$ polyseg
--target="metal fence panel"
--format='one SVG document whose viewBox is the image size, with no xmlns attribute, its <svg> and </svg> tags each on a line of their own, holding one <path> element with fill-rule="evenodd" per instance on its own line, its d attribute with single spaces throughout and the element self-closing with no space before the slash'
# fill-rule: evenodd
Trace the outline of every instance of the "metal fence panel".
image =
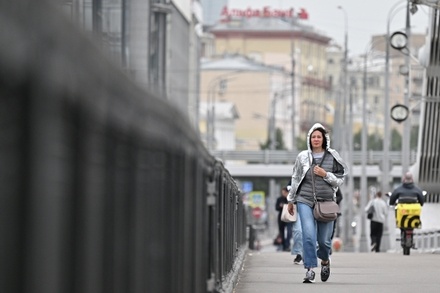
<svg viewBox="0 0 440 293">
<path fill-rule="evenodd" d="M 224 281 L 234 270 L 240 260 L 239 250 L 246 246 L 245 228 L 247 224 L 240 191 L 224 166 L 208 153 L 188 120 L 164 99 L 153 96 L 134 83 L 113 64 L 109 62 L 90 40 L 76 31 L 49 2 L 19 0 L 1 4 L 0 15 L 0 65 L 0 182 L 2 187 L 0 202 L 0 292 L 76 293 L 143 292 L 215 292 L 224 287 Z"/>
</svg>

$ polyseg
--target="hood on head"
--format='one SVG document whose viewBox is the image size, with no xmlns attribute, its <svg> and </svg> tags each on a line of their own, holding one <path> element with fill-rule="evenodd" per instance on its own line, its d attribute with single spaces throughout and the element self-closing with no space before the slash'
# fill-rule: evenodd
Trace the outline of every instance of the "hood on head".
<svg viewBox="0 0 440 293">
<path fill-rule="evenodd" d="M 318 129 L 322 129 L 324 131 L 325 135 L 325 139 L 326 143 L 325 142 L 324 149 L 327 150 L 330 146 L 330 136 L 328 132 L 324 126 L 320 123 L 315 123 L 310 129 L 307 136 L 307 146 L 309 151 L 311 151 L 312 150 L 310 142 L 310 138 L 312 133 L 316 130 Z"/>
</svg>

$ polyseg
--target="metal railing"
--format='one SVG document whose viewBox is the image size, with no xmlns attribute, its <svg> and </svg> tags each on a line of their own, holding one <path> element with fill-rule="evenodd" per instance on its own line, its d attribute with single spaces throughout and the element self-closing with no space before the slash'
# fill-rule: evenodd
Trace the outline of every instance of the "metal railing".
<svg viewBox="0 0 440 293">
<path fill-rule="evenodd" d="M 88 293 L 111 292 L 222 292 L 235 281 L 247 244 L 246 238 L 247 216 L 238 187 L 222 163 L 208 153 L 187 118 L 164 99 L 157 98 L 135 84 L 120 70 L 103 57 L 103 53 L 59 14 L 59 9 L 50 5 L 51 1 L 18 1 L 2 2 L 0 12 L 0 35 L 0 67 L 0 167 L 1 198 L 0 211 L 0 292 Z"/>
<path fill-rule="evenodd" d="M 440 253 L 440 230 L 436 229 L 431 229 L 429 230 L 414 230 L 414 240 L 415 246 L 419 252 L 428 253 Z"/>
<path fill-rule="evenodd" d="M 262 164 L 292 164 L 296 158 L 297 152 L 277 150 L 247 151 L 222 151 L 218 150 L 212 152 L 213 155 L 223 161 L 245 161 L 249 163 Z M 384 160 L 383 151 L 367 151 L 367 164 L 372 165 L 381 165 Z M 402 160 L 402 152 L 398 151 L 393 151 L 388 153 L 391 164 L 400 165 Z M 362 160 L 362 151 L 355 151 L 353 154 L 353 163 L 356 165 L 360 165 Z M 416 152 L 410 152 L 410 160 L 411 164 L 416 163 Z"/>
</svg>

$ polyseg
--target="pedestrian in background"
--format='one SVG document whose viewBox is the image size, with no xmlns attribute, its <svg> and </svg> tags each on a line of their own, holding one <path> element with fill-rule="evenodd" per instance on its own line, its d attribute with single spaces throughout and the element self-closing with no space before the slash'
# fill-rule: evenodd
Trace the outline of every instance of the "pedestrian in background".
<svg viewBox="0 0 440 293">
<path fill-rule="evenodd" d="M 281 220 L 281 216 L 283 208 L 284 205 L 287 204 L 287 198 L 288 192 L 286 187 L 284 187 L 281 192 L 281 195 L 277 198 L 275 206 L 275 208 L 278 212 L 278 223 L 279 235 L 277 235 L 281 238 L 278 251 L 279 250 L 286 251 L 290 251 L 290 247 L 291 231 L 289 234 L 287 227 L 291 230 L 291 226 L 286 225 L 289 223 L 284 222 Z M 287 236 L 290 234 L 290 237 Z"/>
<path fill-rule="evenodd" d="M 303 263 L 303 243 L 302 234 L 301 221 L 299 216 L 297 216 L 297 220 L 294 222 L 290 223 L 291 225 L 291 229 L 293 237 L 293 243 L 291 251 L 291 255 L 294 256 L 293 264 L 299 265 Z M 288 196 L 288 191 L 290 191 L 291 187 L 291 181 L 289 181 L 289 182 L 286 189 Z"/>
<path fill-rule="evenodd" d="M 341 191 L 338 187 L 338 189 L 336 193 L 336 203 L 337 203 L 339 207 L 342 200 L 343 196 Z M 334 222 L 333 230 L 332 234 L 331 239 L 333 239 L 335 235 L 335 231 L 337 226 L 337 221 L 340 216 L 341 216 L 341 213 L 338 213 L 338 217 Z"/>
<path fill-rule="evenodd" d="M 387 220 L 388 206 L 382 197 L 382 193 L 380 191 L 376 193 L 374 198 L 369 202 L 365 208 L 365 212 L 367 212 L 371 209 L 373 215 L 370 221 L 370 227 L 371 251 L 380 252 L 380 248 L 383 231 L 383 227 L 386 220 Z"/>
<path fill-rule="evenodd" d="M 306 271 L 306 275 L 303 281 L 305 283 L 311 283 L 315 282 L 315 275 L 314 268 L 318 267 L 318 258 L 321 259 L 321 281 L 326 282 L 330 275 L 330 260 L 331 238 L 335 221 L 327 222 L 316 221 L 313 214 L 313 210 L 315 199 L 313 190 L 315 190 L 317 199 L 323 201 L 336 201 L 336 191 L 343 182 L 347 172 L 347 168 L 341 157 L 337 151 L 330 148 L 330 137 L 324 126 L 318 122 L 312 126 L 307 135 L 307 149 L 300 152 L 297 157 L 293 167 L 292 181 L 291 189 L 288 196 L 288 203 L 289 212 L 293 215 L 293 203 L 297 204 L 298 215 L 301 221 L 303 242 L 303 260 Z M 318 242 L 318 249 L 315 247 Z"/>
</svg>

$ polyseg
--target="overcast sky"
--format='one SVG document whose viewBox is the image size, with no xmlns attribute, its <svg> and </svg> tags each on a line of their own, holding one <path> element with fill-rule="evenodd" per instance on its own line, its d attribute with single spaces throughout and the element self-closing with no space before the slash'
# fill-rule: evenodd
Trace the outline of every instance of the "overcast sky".
<svg viewBox="0 0 440 293">
<path fill-rule="evenodd" d="M 368 45 L 372 35 L 382 34 L 386 34 L 387 22 L 389 13 L 391 10 L 390 25 L 390 31 L 402 30 L 405 26 L 405 5 L 406 1 L 388 0 L 229 0 L 229 8 L 235 8 L 244 9 L 250 7 L 254 9 L 260 9 L 265 6 L 269 6 L 272 8 L 292 8 L 296 10 L 303 8 L 309 13 L 309 20 L 304 22 L 323 32 L 328 36 L 336 40 L 339 44 L 344 45 L 345 19 L 344 12 L 337 8 L 340 4 L 347 13 L 348 33 L 348 44 L 350 55 L 363 53 Z M 411 24 L 413 32 L 422 33 L 426 32 L 429 23 L 428 8 L 420 6 L 418 12 L 411 17 Z M 396 9 L 392 9 L 396 3 L 399 3 Z"/>
</svg>

